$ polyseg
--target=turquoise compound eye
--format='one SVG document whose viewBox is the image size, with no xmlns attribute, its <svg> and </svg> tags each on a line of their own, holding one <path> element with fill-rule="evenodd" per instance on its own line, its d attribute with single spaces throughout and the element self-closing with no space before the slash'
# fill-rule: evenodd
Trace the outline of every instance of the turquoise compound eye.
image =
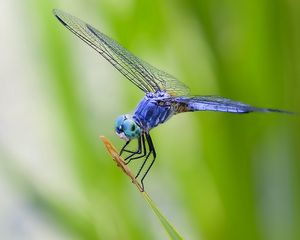
<svg viewBox="0 0 300 240">
<path fill-rule="evenodd" d="M 134 120 L 130 119 L 126 119 L 123 123 L 123 131 L 126 137 L 128 137 L 130 139 L 136 138 L 140 136 L 140 127 L 136 124 Z"/>
<path fill-rule="evenodd" d="M 119 133 L 123 132 L 123 124 L 125 119 L 126 119 L 125 115 L 122 115 L 118 117 L 117 118 L 115 121 L 115 130 L 118 134 Z"/>
</svg>

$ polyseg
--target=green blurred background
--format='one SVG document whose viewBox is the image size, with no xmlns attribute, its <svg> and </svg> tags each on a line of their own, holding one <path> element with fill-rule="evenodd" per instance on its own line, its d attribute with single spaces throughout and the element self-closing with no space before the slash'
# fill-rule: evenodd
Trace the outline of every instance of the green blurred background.
<svg viewBox="0 0 300 240">
<path fill-rule="evenodd" d="M 123 143 L 114 133 L 113 124 L 116 116 L 132 111 L 143 94 L 99 55 L 63 27 L 52 14 L 52 8 L 59 8 L 84 20 L 115 39 L 135 54 L 153 65 L 174 75 L 191 87 L 193 94 L 207 94 L 220 95 L 261 107 L 282 108 L 300 113 L 300 2 L 295 0 L 199 0 L 149 1 L 127 0 L 79 0 L 73 1 L 1 0 L 0 69 L 0 239 L 167 239 L 168 237 L 153 214 L 129 180 L 111 161 L 98 137 L 101 134 L 107 136 L 119 149 Z M 146 189 L 167 218 L 186 239 L 228 240 L 239 239 L 260 239 L 273 240 L 300 239 L 300 115 L 260 114 L 236 115 L 221 113 L 203 112 L 182 114 L 151 132 L 158 154 L 157 161 L 145 181 Z"/>
</svg>

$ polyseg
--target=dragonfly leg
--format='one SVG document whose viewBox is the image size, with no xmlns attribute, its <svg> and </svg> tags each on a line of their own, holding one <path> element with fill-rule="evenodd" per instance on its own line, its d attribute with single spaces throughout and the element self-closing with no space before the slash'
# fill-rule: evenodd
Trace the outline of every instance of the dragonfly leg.
<svg viewBox="0 0 300 240">
<path fill-rule="evenodd" d="M 134 151 L 126 149 L 126 147 L 131 141 L 130 139 L 129 142 L 128 140 L 122 148 L 119 154 L 121 156 L 124 152 L 131 153 L 135 153 L 133 155 L 137 153 L 139 153 L 140 149 L 139 151 L 139 147 L 138 146 L 138 150 Z"/>
<path fill-rule="evenodd" d="M 132 157 L 125 163 L 127 165 L 128 164 L 133 160 L 139 159 L 146 156 L 147 152 L 145 143 L 145 139 L 144 135 L 141 135 L 141 144 L 142 152 L 138 153 L 138 154 L 142 154 L 140 156 Z"/>
<path fill-rule="evenodd" d="M 144 184 L 143 182 L 146 176 L 150 170 L 154 163 L 156 158 L 156 153 L 152 140 L 150 135 L 147 135 L 147 140 L 149 145 L 149 149 L 151 149 L 148 151 L 152 152 L 153 158 L 150 164 L 145 173 L 141 179 L 142 190 L 144 190 Z"/>
<path fill-rule="evenodd" d="M 132 156 L 143 154 L 141 155 L 144 156 L 146 155 L 142 152 L 142 150 L 145 151 L 145 142 L 144 137 L 142 134 L 138 139 L 138 147 L 136 151 L 134 151 L 126 149 L 126 147 L 129 143 L 131 141 L 127 141 L 123 147 L 122 148 L 119 155 L 121 156 L 124 152 L 128 153 L 130 154 L 126 157 L 124 157 L 124 161 L 129 161 L 125 163 L 128 164 L 130 161 L 141 157 L 142 156 L 135 157 Z"/>
<path fill-rule="evenodd" d="M 125 150 L 126 152 L 131 153 L 131 154 L 127 156 L 124 160 L 129 162 L 125 163 L 128 164 L 131 160 L 131 159 L 134 155 L 141 154 L 142 150 L 142 141 L 140 136 L 138 139 L 138 149 L 135 151 Z"/>
<path fill-rule="evenodd" d="M 146 176 L 150 170 L 152 166 L 153 165 L 156 158 L 156 152 L 151 138 L 149 134 L 146 133 L 146 139 L 149 147 L 149 151 L 146 157 L 137 174 L 135 177 L 137 179 L 145 165 L 151 154 L 152 152 L 153 158 L 149 166 L 141 179 L 142 190 L 144 190 L 144 184 L 143 182 Z"/>
<path fill-rule="evenodd" d="M 125 144 L 120 151 L 119 155 L 121 156 L 124 151 L 126 152 L 129 151 L 125 149 L 126 147 L 130 142 L 130 139 L 128 142 L 127 140 Z"/>
</svg>

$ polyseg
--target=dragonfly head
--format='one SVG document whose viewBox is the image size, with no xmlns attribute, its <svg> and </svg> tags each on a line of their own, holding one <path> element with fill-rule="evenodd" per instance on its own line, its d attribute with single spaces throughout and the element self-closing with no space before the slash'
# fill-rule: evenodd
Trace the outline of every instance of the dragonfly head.
<svg viewBox="0 0 300 240">
<path fill-rule="evenodd" d="M 127 114 L 125 115 L 118 116 L 115 122 L 115 130 L 118 136 L 123 139 L 127 141 L 139 137 L 141 133 L 141 129 L 134 120 L 132 116 Z"/>
</svg>

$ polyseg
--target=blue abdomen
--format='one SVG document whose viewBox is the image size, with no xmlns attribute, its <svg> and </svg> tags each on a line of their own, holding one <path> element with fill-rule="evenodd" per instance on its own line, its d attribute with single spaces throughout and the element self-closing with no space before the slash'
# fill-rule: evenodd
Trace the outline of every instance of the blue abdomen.
<svg viewBox="0 0 300 240">
<path fill-rule="evenodd" d="M 170 106 L 163 106 L 159 105 L 157 99 L 155 98 L 150 98 L 146 96 L 145 96 L 141 102 L 140 102 L 135 111 L 133 118 L 135 118 L 144 130 L 148 131 L 152 128 L 153 128 L 162 123 L 163 123 L 173 115 Z"/>
</svg>

